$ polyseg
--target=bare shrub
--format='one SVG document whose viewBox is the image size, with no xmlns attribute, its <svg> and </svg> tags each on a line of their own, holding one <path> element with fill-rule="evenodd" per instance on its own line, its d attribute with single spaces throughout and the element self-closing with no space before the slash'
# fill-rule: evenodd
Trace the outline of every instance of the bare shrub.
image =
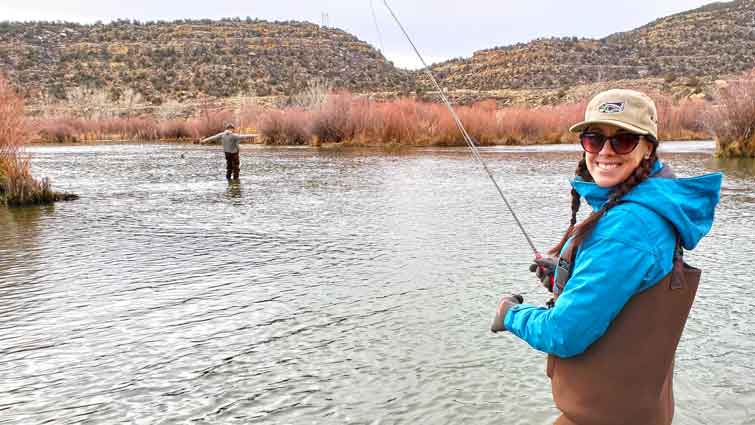
<svg viewBox="0 0 755 425">
<path fill-rule="evenodd" d="M 283 111 L 271 111 L 263 115 L 260 120 L 259 130 L 263 143 L 275 145 L 303 145 L 308 143 L 311 139 L 311 134 L 308 129 L 309 113 L 300 109 L 290 109 Z"/>
<path fill-rule="evenodd" d="M 227 110 L 213 111 L 206 110 L 201 113 L 199 117 L 189 120 L 188 127 L 192 133 L 193 137 L 198 139 L 214 135 L 223 131 L 228 123 L 233 123 L 234 117 L 233 113 Z"/>
<path fill-rule="evenodd" d="M 659 139 L 666 140 L 684 140 L 705 138 L 710 136 L 705 124 L 704 117 L 710 108 L 710 104 L 704 100 L 684 99 L 677 102 L 667 96 L 655 95 L 653 98 L 656 104 L 658 110 L 659 128 Z"/>
<path fill-rule="evenodd" d="M 263 111 L 261 107 L 252 99 L 241 99 L 237 113 L 237 118 L 238 128 L 253 132 L 257 131 L 259 119 Z"/>
<path fill-rule="evenodd" d="M 24 119 L 24 106 L 22 101 L 17 95 L 6 79 L 0 74 L 0 177 L 7 183 L 0 190 L 8 190 L 8 181 L 20 175 L 28 175 L 28 157 L 23 154 L 22 149 L 28 135 Z"/>
<path fill-rule="evenodd" d="M 158 126 L 154 119 L 143 117 L 129 117 L 122 122 L 123 127 L 122 134 L 129 139 L 134 140 L 147 141 L 159 139 L 159 133 Z"/>
<path fill-rule="evenodd" d="M 157 130 L 159 139 L 172 139 L 170 140 L 188 139 L 193 137 L 193 130 L 187 125 L 187 121 L 183 119 L 173 119 L 166 121 L 160 122 Z"/>
<path fill-rule="evenodd" d="M 755 70 L 744 75 L 739 79 L 727 82 L 726 86 L 720 88 L 716 98 L 718 104 L 707 116 L 707 123 L 715 134 L 717 145 L 717 155 L 724 157 L 755 157 Z"/>
<path fill-rule="evenodd" d="M 355 124 L 351 118 L 351 108 L 353 103 L 353 98 L 348 92 L 335 95 L 329 96 L 321 108 L 312 113 L 310 132 L 320 142 L 344 142 L 342 141 L 353 139 L 355 132 Z"/>
<path fill-rule="evenodd" d="M 417 102 L 409 99 L 398 99 L 398 100 L 383 104 L 379 106 L 378 111 L 382 123 L 375 132 L 376 140 L 382 143 L 401 144 L 411 145 L 420 142 L 420 135 L 417 129 L 420 122 L 418 114 L 419 110 Z"/>
<path fill-rule="evenodd" d="M 314 78 L 309 80 L 306 88 L 292 97 L 290 102 L 293 107 L 306 110 L 316 110 L 326 103 L 329 95 L 332 91 L 332 84 L 326 80 L 321 78 Z"/>
<path fill-rule="evenodd" d="M 62 118 L 47 118 L 43 119 L 35 120 L 34 127 L 38 134 L 40 139 L 45 142 L 61 143 L 70 142 L 75 142 L 79 140 L 79 131 L 71 124 L 70 119 Z"/>
<path fill-rule="evenodd" d="M 510 107 L 499 110 L 496 115 L 499 126 L 499 136 L 508 143 L 540 143 L 545 142 L 556 143 L 573 142 L 576 138 L 568 132 L 570 126 L 583 119 L 586 103 L 576 103 L 534 108 Z"/>
<path fill-rule="evenodd" d="M 22 149 L 28 137 L 28 133 L 24 116 L 24 106 L 22 101 L 16 94 L 6 79 L 0 75 L 0 203 L 11 205 L 24 205 L 28 204 L 52 202 L 65 196 L 52 192 L 47 178 L 37 182 L 30 173 L 30 158 Z"/>
</svg>

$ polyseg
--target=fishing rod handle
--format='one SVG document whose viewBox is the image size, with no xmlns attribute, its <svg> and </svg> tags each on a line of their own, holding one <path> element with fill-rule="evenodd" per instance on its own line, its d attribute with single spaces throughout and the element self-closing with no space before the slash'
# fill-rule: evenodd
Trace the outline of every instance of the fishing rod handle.
<svg viewBox="0 0 755 425">
<path fill-rule="evenodd" d="M 537 251 L 535 251 L 535 264 L 537 265 L 537 269 L 544 275 L 550 274 L 547 284 L 543 284 L 548 286 L 545 287 L 551 292 L 553 292 L 555 287 L 555 268 L 549 272 L 544 266 L 537 263 L 538 260 L 542 260 L 548 257 Z"/>
</svg>

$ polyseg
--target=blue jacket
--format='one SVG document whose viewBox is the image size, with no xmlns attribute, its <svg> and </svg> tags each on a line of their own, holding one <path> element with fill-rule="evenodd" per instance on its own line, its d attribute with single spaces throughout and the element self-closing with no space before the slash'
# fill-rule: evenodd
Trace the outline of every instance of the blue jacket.
<svg viewBox="0 0 755 425">
<path fill-rule="evenodd" d="M 563 358 L 578 355 L 604 334 L 613 320 L 632 296 L 651 287 L 671 271 L 676 237 L 672 225 L 679 232 L 684 249 L 691 250 L 711 228 L 715 207 L 719 200 L 722 174 L 716 173 L 690 178 L 666 178 L 654 177 L 663 166 L 658 160 L 651 171 L 651 177 L 634 188 L 622 198 L 624 202 L 610 209 L 600 220 L 578 249 L 572 268 L 573 272 L 554 307 L 550 309 L 523 304 L 512 307 L 503 319 L 505 328 L 526 341 L 534 348 Z M 577 178 L 571 184 L 595 211 L 599 210 L 608 199 L 611 190 Z"/>
</svg>

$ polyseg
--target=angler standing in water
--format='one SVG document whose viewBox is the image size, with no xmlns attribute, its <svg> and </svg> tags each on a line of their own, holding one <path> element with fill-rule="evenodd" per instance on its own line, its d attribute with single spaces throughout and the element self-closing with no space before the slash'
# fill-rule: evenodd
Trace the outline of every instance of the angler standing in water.
<svg viewBox="0 0 755 425">
<path fill-rule="evenodd" d="M 226 162 L 226 179 L 230 181 L 232 179 L 238 181 L 240 169 L 239 146 L 242 139 L 255 137 L 252 135 L 240 135 L 233 133 L 234 125 L 229 123 L 226 127 L 225 131 L 201 140 L 200 143 L 205 144 L 219 139 L 222 143 L 225 154 Z"/>
<path fill-rule="evenodd" d="M 653 101 L 643 93 L 627 90 L 609 90 L 594 97 L 587 106 L 584 120 L 569 130 L 578 134 L 584 151 L 572 182 L 571 222 L 562 239 L 550 252 L 550 257 L 536 259 L 538 275 L 553 293 L 554 301 L 548 308 L 525 304 L 520 295 L 506 296 L 500 301 L 491 331 L 509 331 L 538 350 L 548 353 L 547 374 L 551 379 L 554 402 L 563 414 L 555 421 L 557 425 L 609 424 L 656 425 L 672 423 L 674 409 L 672 382 L 675 352 L 698 286 L 701 271 L 683 263 L 683 249 L 692 250 L 711 228 L 720 194 L 721 174 L 717 173 L 689 178 L 675 178 L 668 165 L 664 165 L 657 157 L 657 112 Z M 577 214 L 583 198 L 593 210 L 585 220 L 577 224 Z"/>
</svg>

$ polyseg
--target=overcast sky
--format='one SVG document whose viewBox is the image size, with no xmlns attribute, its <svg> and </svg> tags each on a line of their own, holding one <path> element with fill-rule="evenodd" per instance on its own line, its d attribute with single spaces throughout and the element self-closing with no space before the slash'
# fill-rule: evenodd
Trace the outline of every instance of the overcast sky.
<svg viewBox="0 0 755 425">
<path fill-rule="evenodd" d="M 621 1 L 553 0 L 388 0 L 428 63 L 459 57 L 469 57 L 476 50 L 525 42 L 539 37 L 568 36 L 599 38 L 614 33 L 632 29 L 664 16 L 698 7 L 711 2 L 704 0 L 643 0 Z M 201 1 L 170 0 L 0 0 L 0 20 L 20 21 L 39 20 L 58 20 L 92 23 L 98 20 L 105 22 L 117 19 L 162 20 L 193 18 L 249 17 L 270 20 L 299 20 L 321 24 L 326 13 L 328 26 L 342 28 L 382 50 L 386 57 L 397 65 L 406 68 L 418 68 L 419 62 L 387 11 L 382 0 L 223 0 Z"/>
</svg>

